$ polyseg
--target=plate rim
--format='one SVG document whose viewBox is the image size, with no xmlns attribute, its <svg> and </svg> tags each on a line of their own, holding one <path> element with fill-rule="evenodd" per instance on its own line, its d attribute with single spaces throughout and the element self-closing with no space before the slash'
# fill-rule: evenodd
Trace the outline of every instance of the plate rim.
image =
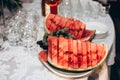
<svg viewBox="0 0 120 80">
<path fill-rule="evenodd" d="M 99 33 L 96 33 L 96 35 L 100 35 L 103 34 L 103 35 L 107 33 L 108 32 L 107 27 L 104 23 L 99 22 L 95 21 L 91 22 L 87 22 L 85 23 L 86 25 L 86 30 L 87 29 L 89 29 L 89 27 L 87 27 L 89 25 L 91 25 L 100 24 L 104 26 L 104 30 L 106 31 Z M 95 29 L 96 31 L 97 32 L 97 29 Z M 92 30 L 92 29 L 91 28 L 91 30 Z"/>
<path fill-rule="evenodd" d="M 85 77 L 87 75 L 93 74 L 91 73 L 94 72 L 95 69 L 104 63 L 104 60 L 105 62 L 108 55 L 108 50 L 106 52 L 106 53 L 103 59 L 95 66 L 94 67 L 92 70 L 85 72 L 83 73 L 85 74 L 80 75 L 81 71 L 79 71 L 79 74 L 76 70 L 76 73 L 70 73 L 72 74 L 76 74 L 78 75 L 68 75 L 68 73 L 71 74 L 68 72 L 64 72 L 54 68 L 48 64 L 48 59 L 46 62 L 41 60 L 39 57 L 39 59 L 44 66 L 45 67 L 50 71 L 58 76 L 65 78 L 69 78 L 72 79 L 76 78 Z M 106 48 L 108 49 L 108 47 L 106 44 Z M 62 74 L 65 73 L 67 74 Z M 39 54 L 40 54 L 40 53 L 39 52 Z"/>
<path fill-rule="evenodd" d="M 108 55 L 108 46 L 106 44 L 106 49 L 107 49 L 105 54 L 101 61 L 97 64 L 91 67 L 89 67 L 86 69 L 73 69 L 69 68 L 71 69 L 66 69 L 67 70 L 75 72 L 76 71 L 77 72 L 81 72 L 86 71 L 92 69 L 94 69 L 101 65 L 102 65 L 102 62 L 103 64 L 106 59 Z M 48 57 L 47 61 L 52 65 L 55 67 L 59 68 L 65 70 L 65 69 L 64 69 L 60 66 L 57 66 L 51 62 L 52 61 L 48 58 L 50 57 Z"/>
<path fill-rule="evenodd" d="M 45 62 L 41 60 L 40 60 L 43 65 L 51 72 L 60 77 L 65 78 L 74 79 L 88 76 L 91 74 L 93 74 L 91 73 L 95 70 L 91 70 L 83 73 L 83 75 L 81 72 L 77 73 L 74 73 L 64 72 L 60 70 L 56 69 L 48 64 L 48 60 L 47 62 Z M 67 74 L 62 74 L 64 73 L 66 73 Z M 81 73 L 82 75 L 80 75 Z M 68 75 L 69 74 L 71 75 Z M 74 75 L 73 76 L 73 74 L 74 74 Z M 63 73 L 62 73 L 62 72 L 63 72 Z"/>
</svg>

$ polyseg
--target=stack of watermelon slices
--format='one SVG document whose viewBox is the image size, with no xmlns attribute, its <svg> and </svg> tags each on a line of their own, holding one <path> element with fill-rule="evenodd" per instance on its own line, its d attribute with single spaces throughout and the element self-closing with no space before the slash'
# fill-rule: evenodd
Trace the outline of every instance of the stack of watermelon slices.
<svg viewBox="0 0 120 80">
<path fill-rule="evenodd" d="M 90 69 L 96 66 L 104 60 L 106 56 L 107 52 L 107 46 L 104 44 L 98 44 L 91 42 L 88 41 L 74 40 L 70 38 L 67 39 L 63 37 L 59 37 L 49 36 L 48 39 L 48 62 L 52 64 L 54 66 L 60 68 L 69 70 L 74 69 L 81 70 Z"/>
<path fill-rule="evenodd" d="M 48 45 L 48 49 L 49 50 L 45 51 L 44 50 L 40 52 L 39 57 L 44 60 L 42 61 L 47 61 L 52 65 L 58 68 L 67 70 L 78 71 L 82 71 L 89 70 L 98 66 L 106 59 L 108 53 L 107 48 L 108 47 L 104 44 L 99 44 L 88 41 L 88 40 L 92 38 L 95 33 L 95 30 L 88 30 L 86 29 L 86 25 L 82 22 L 78 20 L 74 20 L 73 18 L 65 18 L 61 16 L 53 14 L 50 14 L 46 17 L 45 26 L 46 24 L 45 29 L 47 32 L 48 33 L 56 31 L 54 30 L 58 30 L 62 29 L 67 28 L 69 29 L 69 33 L 73 34 L 76 38 L 76 39 L 60 37 L 53 36 L 49 35 L 47 39 Z"/>
<path fill-rule="evenodd" d="M 83 38 L 88 40 L 89 39 L 93 37 L 95 33 L 95 30 L 86 30 L 86 26 L 82 21 L 73 19 L 74 18 L 66 18 L 56 14 L 50 14 L 46 17 L 45 22 L 46 26 L 45 24 L 45 30 L 49 33 L 54 31 L 57 30 L 67 28 L 69 29 L 69 33 L 70 33 L 76 37 L 76 39 L 80 39 Z M 85 34 L 87 35 L 84 35 Z"/>
</svg>

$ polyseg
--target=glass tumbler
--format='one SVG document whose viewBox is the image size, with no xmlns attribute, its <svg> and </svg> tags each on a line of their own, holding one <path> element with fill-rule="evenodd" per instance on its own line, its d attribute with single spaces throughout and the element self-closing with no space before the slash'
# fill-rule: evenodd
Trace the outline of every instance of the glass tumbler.
<svg viewBox="0 0 120 80">
<path fill-rule="evenodd" d="M 99 3 L 95 1 L 89 1 L 91 6 L 91 16 L 90 14 L 91 18 L 92 19 L 97 19 L 99 15 L 100 9 Z"/>
<path fill-rule="evenodd" d="M 40 18 L 40 17 L 37 11 L 32 9 L 28 9 L 30 10 L 27 10 L 27 13 L 26 18 L 29 19 L 33 19 L 34 23 L 38 26 L 39 26 Z"/>
<path fill-rule="evenodd" d="M 5 41 L 4 40 L 4 35 L 3 30 L 4 29 L 0 28 L 0 51 L 4 50 L 4 46 L 3 45 Z M 0 27 L 1 27 L 1 26 L 0 25 Z"/>
<path fill-rule="evenodd" d="M 20 31 L 20 26 L 19 22 L 15 21 L 9 26 L 11 26 L 8 32 L 7 39 L 8 37 L 8 41 L 11 46 L 15 46 L 19 45 L 20 40 L 21 36 Z"/>
<path fill-rule="evenodd" d="M 62 0 L 60 5 L 59 6 L 59 14 L 65 17 L 71 17 L 72 16 L 71 11 L 71 7 L 72 9 L 71 4 L 71 0 Z"/>
<path fill-rule="evenodd" d="M 5 33 L 7 36 L 8 41 L 11 46 L 16 46 L 20 44 L 21 32 L 20 33 L 21 25 L 25 24 L 24 23 L 26 18 L 26 10 L 25 9 L 21 9 L 9 20 L 7 20 L 7 22 L 6 26 L 7 26 L 5 30 L 6 30 Z"/>
<path fill-rule="evenodd" d="M 89 21 L 91 17 L 89 16 L 91 16 L 92 8 L 91 3 L 90 5 L 90 0 L 81 0 L 83 11 L 83 20 L 84 22 L 88 22 Z"/>
<path fill-rule="evenodd" d="M 72 9 L 71 7 L 72 11 L 72 15 L 75 19 L 79 19 L 82 20 L 83 10 L 82 5 L 80 0 L 71 0 Z"/>
<path fill-rule="evenodd" d="M 21 28 L 23 29 L 21 33 L 21 42 L 22 46 L 23 46 L 28 50 L 30 50 L 36 47 L 36 43 L 38 38 L 38 30 L 37 25 L 32 21 L 34 20 L 29 20 L 28 22 L 27 20 L 23 26 L 25 28 Z"/>
</svg>

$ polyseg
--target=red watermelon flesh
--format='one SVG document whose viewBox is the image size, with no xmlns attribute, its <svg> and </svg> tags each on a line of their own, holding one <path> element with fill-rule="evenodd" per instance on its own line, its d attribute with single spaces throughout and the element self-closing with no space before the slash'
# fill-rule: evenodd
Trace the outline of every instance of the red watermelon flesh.
<svg viewBox="0 0 120 80">
<path fill-rule="evenodd" d="M 97 61 L 97 53 L 96 55 L 97 51 L 97 45 L 94 43 L 92 43 L 91 46 L 91 54 L 92 64 L 93 66 L 96 65 Z"/>
<path fill-rule="evenodd" d="M 75 67 L 74 66 L 74 60 L 73 55 L 74 57 L 73 52 L 73 41 L 70 37 L 68 40 L 68 66 L 71 68 Z"/>
<path fill-rule="evenodd" d="M 87 55 L 84 56 L 83 54 L 82 59 L 82 60 L 80 68 L 86 69 L 87 67 Z"/>
<path fill-rule="evenodd" d="M 64 27 L 65 28 L 68 21 L 68 19 L 66 18 L 62 18 L 62 22 L 60 24 L 63 30 Z"/>
<path fill-rule="evenodd" d="M 60 24 L 62 19 L 61 16 L 58 15 L 54 17 L 53 22 L 57 25 L 59 25 Z"/>
<path fill-rule="evenodd" d="M 102 57 L 103 45 L 102 44 L 98 45 L 97 43 L 97 57 L 98 63 L 100 61 Z"/>
<path fill-rule="evenodd" d="M 79 68 L 78 65 L 78 57 L 77 54 L 78 56 L 77 47 L 77 40 L 73 40 L 73 56 L 74 68 Z"/>
<path fill-rule="evenodd" d="M 53 14 L 49 14 L 49 16 L 47 16 L 46 21 L 46 25 L 51 32 L 50 28 L 51 26 L 51 23 L 53 23 L 52 20 L 54 19 L 55 15 Z"/>
<path fill-rule="evenodd" d="M 51 44 L 52 46 L 52 42 L 53 38 L 52 40 L 53 36 L 49 36 L 48 39 L 48 54 L 50 61 L 52 58 L 52 49 Z"/>
<path fill-rule="evenodd" d="M 82 42 L 81 47 L 82 45 L 82 50 L 81 48 L 82 52 L 82 57 L 81 68 L 87 68 L 87 47 L 86 42 Z"/>
<path fill-rule="evenodd" d="M 81 66 L 82 58 L 82 47 L 81 43 L 83 43 L 79 40 L 77 40 L 77 46 L 78 58 L 78 66 L 80 67 Z"/>
<path fill-rule="evenodd" d="M 82 53 L 83 57 L 85 55 L 87 55 L 87 46 L 86 42 L 82 42 L 81 44 L 82 48 Z"/>
<path fill-rule="evenodd" d="M 62 63 L 64 64 L 62 64 L 64 68 L 66 68 L 67 70 L 68 66 L 68 39 L 64 39 L 63 44 L 63 62 Z"/>
<path fill-rule="evenodd" d="M 48 57 L 48 54 L 46 50 L 44 50 L 40 52 L 39 55 L 39 59 L 40 59 L 44 62 L 46 62 Z"/>
<path fill-rule="evenodd" d="M 88 41 L 74 40 L 70 38 L 68 39 L 63 38 L 65 37 L 55 37 L 49 36 L 48 41 L 48 57 L 52 60 L 50 60 L 53 65 L 58 66 L 61 68 L 62 67 L 64 69 L 86 69 L 88 68 L 96 65 L 103 59 L 107 52 L 107 46 L 104 44 L 98 44 L 91 42 Z"/>
<path fill-rule="evenodd" d="M 78 34 L 77 39 L 80 39 L 82 37 L 84 30 L 85 32 L 86 25 L 83 23 L 82 22 L 80 30 Z"/>
<path fill-rule="evenodd" d="M 46 26 L 45 25 L 46 28 L 44 29 L 47 29 L 47 32 L 52 32 L 56 30 L 67 28 L 70 30 L 69 32 L 71 32 L 71 30 L 74 31 L 70 34 L 72 34 L 77 38 L 81 38 L 84 31 L 86 27 L 85 28 L 85 24 L 78 20 L 74 20 L 73 18 L 67 18 L 57 15 L 53 14 L 49 14 L 46 19 L 46 24 L 45 22 Z"/>
<path fill-rule="evenodd" d="M 88 40 L 93 38 L 95 33 L 95 30 L 86 30 L 86 25 L 82 22 L 80 20 L 76 20 L 72 18 L 66 18 L 56 14 L 49 14 L 46 18 L 45 25 L 46 23 L 45 29 L 48 33 L 52 32 L 56 30 L 67 28 L 69 29 L 69 33 L 70 33 L 76 37 L 76 39 L 80 39 L 84 41 L 84 40 Z"/>
<path fill-rule="evenodd" d="M 80 30 L 82 24 L 83 23 L 78 20 L 75 20 L 74 23 L 75 30 Z"/>
<path fill-rule="evenodd" d="M 65 27 L 66 29 L 67 27 L 70 31 L 70 27 L 72 23 L 70 19 L 67 19 L 67 21 Z"/>
<path fill-rule="evenodd" d="M 91 44 L 88 40 L 86 43 L 87 47 L 87 61 L 88 65 L 86 66 L 91 66 L 92 64 L 91 53 L 92 55 L 91 50 Z"/>
<path fill-rule="evenodd" d="M 52 51 L 51 49 L 52 54 L 51 52 L 52 58 L 53 59 L 51 59 L 53 63 L 53 64 L 57 64 L 57 56 L 58 52 L 57 47 L 57 42 L 58 38 L 54 37 L 53 36 L 51 43 L 51 47 Z"/>
<path fill-rule="evenodd" d="M 59 45 L 58 43 L 57 47 L 58 45 L 58 63 L 59 65 L 63 65 L 64 58 L 63 60 L 64 53 L 63 55 L 64 52 L 63 49 L 64 45 L 63 47 L 64 43 L 63 45 L 64 38 L 62 37 L 61 36 L 58 40 Z"/>
</svg>

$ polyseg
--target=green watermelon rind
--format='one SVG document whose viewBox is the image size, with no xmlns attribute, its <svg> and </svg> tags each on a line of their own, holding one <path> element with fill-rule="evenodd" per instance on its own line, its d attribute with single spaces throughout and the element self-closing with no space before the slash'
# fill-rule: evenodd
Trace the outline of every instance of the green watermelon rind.
<svg viewBox="0 0 120 80">
<path fill-rule="evenodd" d="M 51 32 L 47 29 L 46 22 L 47 16 L 46 16 L 43 22 L 44 24 L 44 28 L 45 32 L 49 33 Z"/>
<path fill-rule="evenodd" d="M 48 56 L 48 58 L 47 62 L 53 67 L 63 71 L 72 72 L 82 72 L 89 71 L 98 67 L 103 64 L 106 59 L 108 54 L 108 49 L 106 45 L 106 51 L 105 55 L 101 60 L 101 61 L 94 66 L 90 66 L 90 67 L 84 69 L 82 68 L 75 69 L 73 68 L 67 68 L 67 69 L 62 67 L 62 66 L 52 63 L 52 62 Z"/>
<path fill-rule="evenodd" d="M 85 40 L 91 41 L 95 36 L 95 34 L 96 30 L 90 30 L 88 31 L 92 31 L 91 35 L 90 35 L 86 37 L 83 37 L 79 40 L 83 41 L 87 41 Z M 87 30 L 88 30 L 88 29 L 87 28 Z"/>
</svg>

